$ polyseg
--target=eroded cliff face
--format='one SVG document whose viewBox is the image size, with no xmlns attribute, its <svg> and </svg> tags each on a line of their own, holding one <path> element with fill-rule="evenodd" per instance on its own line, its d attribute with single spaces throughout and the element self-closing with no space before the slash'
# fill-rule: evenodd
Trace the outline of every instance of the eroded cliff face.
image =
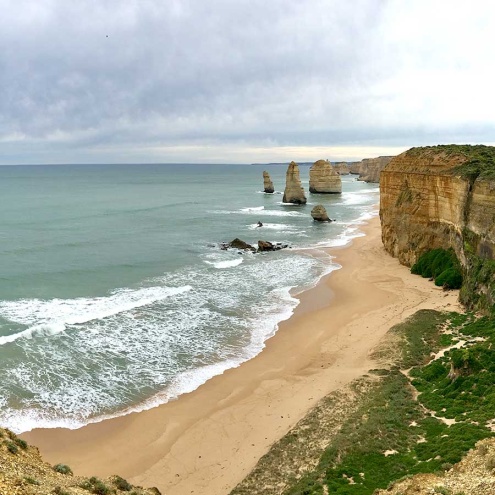
<svg viewBox="0 0 495 495">
<path fill-rule="evenodd" d="M 266 193 L 274 193 L 274 186 L 269 174 L 267 171 L 263 171 L 264 191 Z"/>
<path fill-rule="evenodd" d="M 289 165 L 286 174 L 286 184 L 284 192 L 283 201 L 285 203 L 304 204 L 307 202 L 303 187 L 301 183 L 299 169 L 298 165 L 292 161 Z"/>
<path fill-rule="evenodd" d="M 414 264 L 422 253 L 435 248 L 453 248 L 461 262 L 468 277 L 473 270 L 474 265 L 480 260 L 492 260 L 495 253 L 495 180 L 489 177 L 481 177 L 478 172 L 470 173 L 473 158 L 466 152 L 456 152 L 457 148 L 451 145 L 443 147 L 414 148 L 394 158 L 381 173 L 380 186 L 380 215 L 382 226 L 382 238 L 385 249 L 402 263 L 408 266 Z M 478 284 L 474 291 L 487 292 L 491 281 L 487 280 L 487 285 Z M 488 295 L 488 303 L 492 304 L 493 296 Z M 463 166 L 468 170 L 463 173 Z"/>
<path fill-rule="evenodd" d="M 337 194 L 342 192 L 342 184 L 340 176 L 336 170 L 331 166 L 330 162 L 323 160 L 317 160 L 309 170 L 309 190 L 311 193 L 330 194 Z"/>
<path fill-rule="evenodd" d="M 380 173 L 385 167 L 394 158 L 391 156 L 379 156 L 381 157 L 373 158 L 363 159 L 359 167 L 359 176 L 358 180 L 367 182 L 376 183 L 380 183 Z"/>
<path fill-rule="evenodd" d="M 401 153 L 382 173 L 380 187 L 380 215 L 382 223 L 382 239 L 386 250 L 399 259 L 401 263 L 411 266 L 420 254 L 430 249 L 457 245 L 461 237 L 464 226 L 464 211 L 468 196 L 469 182 L 460 178 L 444 174 L 445 170 L 452 169 L 456 164 L 437 156 L 413 158 Z"/>
<path fill-rule="evenodd" d="M 346 162 L 338 162 L 333 165 L 334 170 L 340 175 L 349 175 L 350 173 L 350 167 L 348 163 Z"/>
</svg>

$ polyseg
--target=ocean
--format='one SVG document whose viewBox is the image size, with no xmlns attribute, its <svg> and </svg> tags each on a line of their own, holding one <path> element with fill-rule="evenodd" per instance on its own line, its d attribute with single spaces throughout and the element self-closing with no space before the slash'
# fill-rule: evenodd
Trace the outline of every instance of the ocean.
<svg viewBox="0 0 495 495">
<path fill-rule="evenodd" d="M 294 296 L 315 285 L 320 278 L 339 267 L 322 248 L 345 245 L 360 234 L 359 226 L 376 214 L 379 186 L 356 181 L 354 176 L 343 176 L 343 195 L 308 195 L 308 204 L 300 207 L 282 204 L 286 165 L 175 165 L 0 166 L 0 318 L 0 424 L 19 433 L 39 427 L 78 427 L 108 418 L 154 407 L 195 389 L 210 378 L 257 355 L 280 322 L 290 317 L 298 303 Z M 289 243 L 290 248 L 275 252 L 254 254 L 220 250 L 220 245 L 237 237 L 255 245 L 258 239 Z M 335 222 L 324 224 L 314 223 L 309 213 L 315 204 L 323 204 Z M 262 170 L 268 170 L 275 185 L 276 194 L 263 194 Z M 308 191 L 309 167 L 300 167 L 304 189 Z"/>
</svg>

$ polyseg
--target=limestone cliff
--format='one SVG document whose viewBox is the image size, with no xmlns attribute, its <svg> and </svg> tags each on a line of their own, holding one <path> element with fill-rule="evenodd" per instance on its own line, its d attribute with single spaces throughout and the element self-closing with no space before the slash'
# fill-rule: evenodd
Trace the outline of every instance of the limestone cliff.
<svg viewBox="0 0 495 495">
<path fill-rule="evenodd" d="M 448 145 L 434 147 L 414 148 L 394 158 L 381 173 L 380 188 L 380 216 L 382 224 L 382 239 L 386 250 L 406 265 L 411 266 L 423 252 L 435 248 L 453 248 L 465 269 L 468 279 L 480 260 L 493 259 L 495 244 L 495 147 Z M 482 293 L 486 303 L 491 306 L 495 300 L 495 295 L 489 287 L 494 280 L 487 280 L 485 285 L 478 284 L 474 292 Z"/>
<path fill-rule="evenodd" d="M 340 176 L 334 169 L 328 161 L 322 160 L 317 160 L 309 170 L 309 191 L 312 193 L 330 194 L 341 193 L 342 191 L 342 184 Z"/>
<path fill-rule="evenodd" d="M 298 165 L 292 161 L 289 165 L 286 174 L 286 184 L 284 192 L 283 201 L 285 203 L 304 204 L 307 202 L 303 187 L 302 187 L 300 178 L 299 169 Z"/>
<path fill-rule="evenodd" d="M 349 175 L 350 173 L 350 167 L 348 163 L 346 162 L 338 162 L 333 165 L 334 170 L 340 175 Z"/>
<path fill-rule="evenodd" d="M 387 164 L 392 160 L 393 156 L 379 156 L 381 157 L 363 159 L 360 163 L 358 167 L 359 172 L 359 176 L 358 180 L 371 183 L 380 183 L 380 174 Z"/>
<path fill-rule="evenodd" d="M 360 173 L 362 162 L 363 161 L 360 161 L 356 162 L 350 162 L 349 165 L 349 169 L 350 173 L 355 175 L 359 175 Z"/>
<path fill-rule="evenodd" d="M 274 188 L 273 183 L 268 172 L 267 171 L 263 171 L 264 191 L 266 193 L 274 193 Z"/>
</svg>

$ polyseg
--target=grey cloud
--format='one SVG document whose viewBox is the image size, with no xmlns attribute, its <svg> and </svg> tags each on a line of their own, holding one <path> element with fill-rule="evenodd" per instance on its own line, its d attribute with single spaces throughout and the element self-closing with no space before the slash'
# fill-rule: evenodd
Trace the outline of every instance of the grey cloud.
<svg viewBox="0 0 495 495">
<path fill-rule="evenodd" d="M 0 77 L 3 85 L 0 100 L 0 152 L 14 160 L 17 150 L 30 149 L 49 160 L 50 153 L 105 147 L 118 156 L 121 144 L 141 147 L 172 144 L 225 143 L 244 140 L 254 145 L 267 140 L 280 145 L 354 142 L 397 141 L 419 130 L 422 117 L 410 111 L 411 99 L 419 112 L 426 95 L 407 94 L 408 71 L 433 70 L 447 47 L 420 45 L 407 30 L 403 38 L 397 23 L 406 23 L 399 1 L 361 0 L 350 2 L 331 0 L 220 0 L 116 1 L 0 0 L 2 16 L 0 35 Z M 426 131 L 446 127 L 435 115 L 424 121 Z M 396 77 L 397 86 L 382 84 Z M 12 135 L 23 137 L 19 142 L 8 137 Z M 440 89 L 432 86 L 433 99 Z M 460 122 L 453 122 L 453 128 L 462 127 Z"/>
</svg>

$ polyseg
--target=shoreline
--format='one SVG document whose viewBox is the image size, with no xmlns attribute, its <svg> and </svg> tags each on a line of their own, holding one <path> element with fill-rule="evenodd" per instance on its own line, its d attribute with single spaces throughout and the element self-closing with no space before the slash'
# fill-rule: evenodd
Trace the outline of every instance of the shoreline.
<svg viewBox="0 0 495 495">
<path fill-rule="evenodd" d="M 196 493 L 216 495 L 226 494 L 251 471 L 260 457 L 323 397 L 367 372 L 374 365 L 368 355 L 388 329 L 421 308 L 458 310 L 457 292 L 445 292 L 425 279 L 413 275 L 383 250 L 379 219 L 375 217 L 359 229 L 366 235 L 355 238 L 347 246 L 324 249 L 343 267 L 323 277 L 316 286 L 296 296 L 300 302 L 289 319 L 280 323 L 277 333 L 265 342 L 266 347 L 254 358 L 211 379 L 194 391 L 156 408 L 88 425 L 77 430 L 53 429 L 40 429 L 25 433 L 22 437 L 39 448 L 45 459 L 52 463 L 68 463 L 77 474 L 104 476 L 119 474 L 135 484 L 158 487 L 162 492 L 177 495 Z"/>
</svg>

